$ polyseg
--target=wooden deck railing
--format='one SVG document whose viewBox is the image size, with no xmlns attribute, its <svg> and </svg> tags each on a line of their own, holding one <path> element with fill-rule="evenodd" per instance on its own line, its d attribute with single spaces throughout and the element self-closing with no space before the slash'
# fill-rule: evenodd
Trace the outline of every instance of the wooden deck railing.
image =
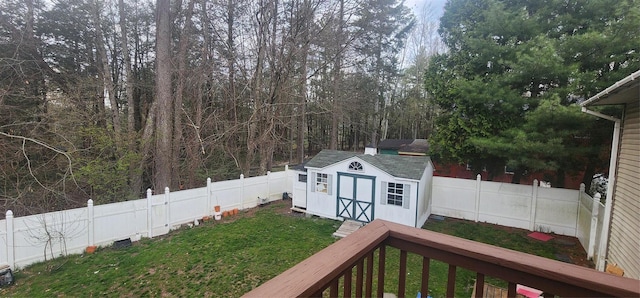
<svg viewBox="0 0 640 298">
<path fill-rule="evenodd" d="M 323 296 L 340 297 L 382 297 L 384 292 L 390 292 L 404 298 L 407 273 L 407 253 L 422 255 L 421 293 L 429 293 L 429 282 L 430 260 L 438 260 L 449 264 L 448 279 L 446 297 L 454 297 L 456 268 L 461 267 L 476 272 L 476 297 L 482 297 L 485 275 L 505 280 L 509 284 L 508 289 L 509 297 L 515 297 L 517 283 L 544 291 L 545 297 L 556 295 L 563 297 L 640 297 L 640 281 L 608 274 L 587 268 L 438 233 L 405 226 L 381 220 L 375 220 L 356 232 L 324 249 L 248 293 L 243 297 L 319 297 Z M 387 246 L 400 249 L 400 258 L 397 289 L 384 289 L 385 265 Z M 374 270 L 374 254 L 378 254 L 376 270 Z M 374 278 L 378 285 L 374 291 Z M 415 293 L 410 293 L 409 297 L 415 297 Z"/>
</svg>

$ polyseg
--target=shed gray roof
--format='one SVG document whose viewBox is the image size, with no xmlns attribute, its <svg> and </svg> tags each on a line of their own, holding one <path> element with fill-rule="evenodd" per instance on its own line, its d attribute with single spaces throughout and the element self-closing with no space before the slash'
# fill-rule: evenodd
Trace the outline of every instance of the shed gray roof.
<svg viewBox="0 0 640 298">
<path fill-rule="evenodd" d="M 323 168 L 340 162 L 353 157 L 356 157 L 367 163 L 372 165 L 389 174 L 395 177 L 418 180 L 421 178 L 424 171 L 428 166 L 430 161 L 429 157 L 423 157 L 392 155 L 379 154 L 374 156 L 353 152 L 330 150 L 323 150 L 306 164 L 306 167 L 317 168 Z"/>
</svg>

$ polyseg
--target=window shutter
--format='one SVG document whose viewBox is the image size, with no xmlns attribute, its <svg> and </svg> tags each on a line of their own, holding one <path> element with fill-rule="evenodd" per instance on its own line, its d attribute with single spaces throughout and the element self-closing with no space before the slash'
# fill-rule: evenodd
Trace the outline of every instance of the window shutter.
<svg viewBox="0 0 640 298">
<path fill-rule="evenodd" d="M 332 195 L 332 180 L 333 182 L 332 176 L 331 174 L 327 174 L 327 193 L 328 195 Z"/>
<path fill-rule="evenodd" d="M 381 183 L 380 199 L 380 203 L 383 205 L 387 205 L 387 193 L 388 183 L 383 181 Z"/>
<path fill-rule="evenodd" d="M 410 188 L 410 184 L 404 184 L 403 187 L 403 207 L 404 209 L 408 209 L 410 208 L 411 194 Z"/>
<path fill-rule="evenodd" d="M 316 174 L 315 172 L 311 172 L 310 175 L 310 188 L 311 192 L 315 192 L 316 190 L 316 184 L 317 186 L 316 178 Z"/>
</svg>

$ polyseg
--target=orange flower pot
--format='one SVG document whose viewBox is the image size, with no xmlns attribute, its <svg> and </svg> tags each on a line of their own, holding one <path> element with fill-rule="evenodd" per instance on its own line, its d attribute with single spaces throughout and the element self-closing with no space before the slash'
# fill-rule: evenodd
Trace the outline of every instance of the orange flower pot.
<svg viewBox="0 0 640 298">
<path fill-rule="evenodd" d="M 230 215 L 229 212 L 230 211 L 224 211 L 223 213 L 223 217 L 228 217 Z"/>
<path fill-rule="evenodd" d="M 239 211 L 238 208 L 234 208 L 236 209 L 233 209 L 233 215 L 237 215 Z"/>
<path fill-rule="evenodd" d="M 216 206 L 214 206 L 214 211 L 216 212 L 220 212 L 220 206 L 218 205 Z"/>
<path fill-rule="evenodd" d="M 97 246 L 90 246 L 86 247 L 86 250 L 85 250 L 87 254 L 91 254 L 95 252 L 97 248 Z"/>
</svg>

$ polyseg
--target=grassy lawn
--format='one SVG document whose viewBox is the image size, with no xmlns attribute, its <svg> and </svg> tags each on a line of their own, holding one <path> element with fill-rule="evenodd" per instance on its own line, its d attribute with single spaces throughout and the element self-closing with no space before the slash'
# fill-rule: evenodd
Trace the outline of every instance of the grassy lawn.
<svg viewBox="0 0 640 298">
<path fill-rule="evenodd" d="M 157 239 L 144 239 L 130 247 L 122 249 L 102 248 L 92 255 L 74 255 L 32 265 L 16 273 L 16 284 L 0 291 L 1 296 L 38 297 L 65 296 L 80 297 L 103 296 L 119 296 L 237 297 L 275 276 L 335 241 L 331 235 L 339 226 L 339 222 L 323 219 L 292 216 L 284 211 L 290 202 L 284 201 L 243 213 L 230 221 L 209 222 L 193 228 L 184 228 Z M 489 225 L 447 220 L 428 222 L 424 228 L 552 258 L 559 248 L 551 242 L 543 243 L 527 238 L 525 232 L 494 228 Z M 448 264 L 431 261 L 430 290 L 431 297 L 443 297 L 445 292 Z M 387 248 L 385 287 L 387 292 L 396 292 L 399 253 L 397 249 Z M 407 297 L 415 295 L 419 289 L 422 258 L 418 256 L 409 254 L 408 262 Z M 470 296 L 475 273 L 458 268 L 456 296 Z M 489 279 L 492 284 L 500 283 Z"/>
<path fill-rule="evenodd" d="M 269 205 L 261 208 L 252 217 L 240 215 L 236 221 L 224 223 L 206 223 L 197 227 L 181 229 L 159 239 L 145 239 L 126 249 L 103 248 L 90 255 L 73 255 L 48 262 L 35 264 L 16 273 L 16 284 L 0 291 L 0 296 L 39 297 L 68 296 L 79 297 L 106 296 L 121 296 L 238 297 L 334 242 L 331 234 L 338 228 L 339 222 L 324 219 L 297 217 L 278 214 L 272 210 L 278 206 Z"/>
</svg>

